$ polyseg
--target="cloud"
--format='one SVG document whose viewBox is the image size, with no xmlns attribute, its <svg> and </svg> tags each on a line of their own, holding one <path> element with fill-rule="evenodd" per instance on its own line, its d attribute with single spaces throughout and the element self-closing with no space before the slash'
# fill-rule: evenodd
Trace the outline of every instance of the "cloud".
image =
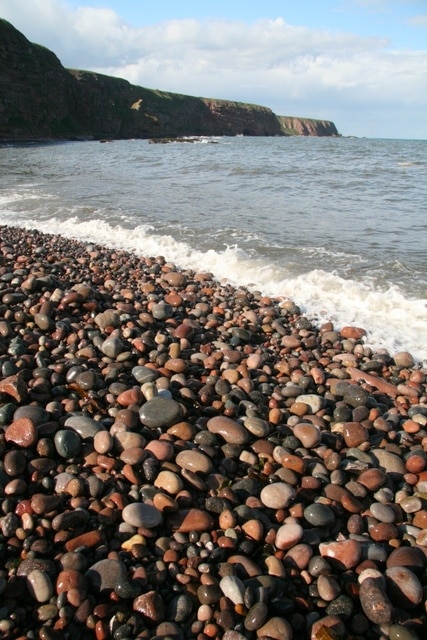
<svg viewBox="0 0 427 640">
<path fill-rule="evenodd" d="M 411 18 L 407 20 L 407 23 L 414 26 L 427 27 L 427 14 L 422 14 L 424 15 L 418 15 Z"/>
<path fill-rule="evenodd" d="M 393 51 L 386 38 L 362 37 L 348 32 L 335 32 L 288 24 L 284 19 L 262 20 L 249 24 L 242 21 L 212 20 L 206 21 L 193 19 L 173 20 L 154 25 L 135 27 L 125 22 L 112 10 L 83 7 L 73 10 L 61 0 L 21 0 L 17 9 L 13 1 L 1 13 L 30 39 L 51 48 L 66 67 L 83 68 L 125 78 L 135 84 L 182 93 L 254 102 L 268 106 L 278 113 L 335 119 L 339 128 L 348 121 L 349 128 L 361 116 L 360 109 L 371 113 L 375 117 L 392 104 L 396 110 L 425 108 L 427 100 L 427 52 Z"/>
</svg>

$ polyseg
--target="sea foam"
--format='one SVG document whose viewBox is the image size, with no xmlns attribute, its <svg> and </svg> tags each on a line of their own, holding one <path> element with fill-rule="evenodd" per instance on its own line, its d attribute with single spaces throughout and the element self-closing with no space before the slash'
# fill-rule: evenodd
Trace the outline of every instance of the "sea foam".
<svg viewBox="0 0 427 640">
<path fill-rule="evenodd" d="M 66 219 L 55 217 L 45 220 L 24 218 L 14 215 L 2 220 L 3 224 L 11 224 L 28 229 L 35 228 L 46 233 L 58 234 L 81 241 L 102 244 L 111 248 L 122 249 L 145 257 L 161 255 L 180 268 L 187 268 L 197 271 L 210 271 L 219 281 L 228 282 L 235 286 L 243 286 L 275 298 L 293 300 L 310 319 L 318 325 L 331 320 L 337 329 L 346 325 L 362 326 L 367 332 L 366 344 L 374 349 L 386 349 L 391 354 L 403 350 L 410 351 L 416 360 L 427 363 L 427 325 L 426 321 L 427 299 L 408 299 L 399 288 L 394 286 L 384 290 L 378 290 L 370 279 L 357 281 L 343 278 L 337 274 L 314 268 L 300 275 L 291 274 L 285 266 L 272 263 L 249 255 L 236 245 L 226 246 L 220 251 L 215 250 L 201 251 L 184 242 L 177 242 L 173 235 L 155 234 L 151 225 L 142 225 L 129 229 L 118 224 L 113 225 L 101 219 L 82 220 L 76 217 Z"/>
</svg>

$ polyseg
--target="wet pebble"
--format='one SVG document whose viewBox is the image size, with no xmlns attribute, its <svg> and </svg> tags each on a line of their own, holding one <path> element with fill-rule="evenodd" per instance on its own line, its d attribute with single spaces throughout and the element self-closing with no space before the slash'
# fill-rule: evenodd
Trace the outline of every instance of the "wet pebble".
<svg viewBox="0 0 427 640">
<path fill-rule="evenodd" d="M 33 421 L 29 418 L 18 418 L 7 427 L 5 433 L 5 437 L 6 441 L 23 448 L 32 448 L 37 443 L 38 437 L 37 429 Z"/>
</svg>

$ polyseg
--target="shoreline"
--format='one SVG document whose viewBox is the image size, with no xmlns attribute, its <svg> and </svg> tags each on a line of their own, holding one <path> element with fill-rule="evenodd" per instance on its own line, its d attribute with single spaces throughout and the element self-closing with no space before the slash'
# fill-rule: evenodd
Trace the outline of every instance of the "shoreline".
<svg viewBox="0 0 427 640">
<path fill-rule="evenodd" d="M 211 274 L 178 269 L 165 257 L 140 257 L 117 250 L 26 229 L 0 226 L 0 445 L 3 460 L 0 589 L 8 608 L 0 630 L 17 639 L 31 630 L 46 638 L 108 638 L 122 626 L 121 639 L 163 637 L 236 640 L 263 638 L 318 640 L 323 628 L 336 638 L 421 638 L 427 631 L 425 603 L 427 556 L 427 375 L 408 353 L 374 352 L 363 344 L 364 329 L 349 326 L 336 331 L 330 322 L 316 328 L 291 301 L 279 301 L 216 281 Z"/>
</svg>

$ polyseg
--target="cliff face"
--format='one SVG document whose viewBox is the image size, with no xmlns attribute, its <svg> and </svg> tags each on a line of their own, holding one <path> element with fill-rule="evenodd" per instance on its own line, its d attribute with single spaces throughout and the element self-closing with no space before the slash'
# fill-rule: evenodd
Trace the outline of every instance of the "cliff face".
<svg viewBox="0 0 427 640">
<path fill-rule="evenodd" d="M 51 136 L 55 137 L 64 135 L 78 125 L 73 107 L 74 97 L 74 84 L 70 74 L 67 74 L 55 55 L 43 47 L 31 43 L 8 23 L 0 20 L 0 137 L 5 138 L 27 139 Z"/>
<path fill-rule="evenodd" d="M 282 126 L 283 134 L 288 135 L 315 136 L 340 136 L 335 125 L 332 121 L 300 118 L 289 116 L 277 116 Z"/>
<path fill-rule="evenodd" d="M 170 137 L 208 135 L 264 135 L 268 136 L 281 135 L 281 126 L 273 112 L 268 108 L 234 102 L 213 100 L 152 90 L 133 85 L 121 79 L 83 71 L 69 71 L 78 86 L 79 102 L 80 106 L 79 115 L 85 131 L 90 132 L 96 137 Z"/>
<path fill-rule="evenodd" d="M 65 69 L 53 52 L 29 41 L 9 23 L 0 19 L 0 140 L 24 140 L 98 138 L 152 138 L 209 135 L 277 136 L 284 135 L 339 135 L 333 123 L 276 116 L 270 109 L 261 106 L 229 101 L 201 98 L 153 90 L 133 85 L 125 80 L 85 71 Z"/>
</svg>

